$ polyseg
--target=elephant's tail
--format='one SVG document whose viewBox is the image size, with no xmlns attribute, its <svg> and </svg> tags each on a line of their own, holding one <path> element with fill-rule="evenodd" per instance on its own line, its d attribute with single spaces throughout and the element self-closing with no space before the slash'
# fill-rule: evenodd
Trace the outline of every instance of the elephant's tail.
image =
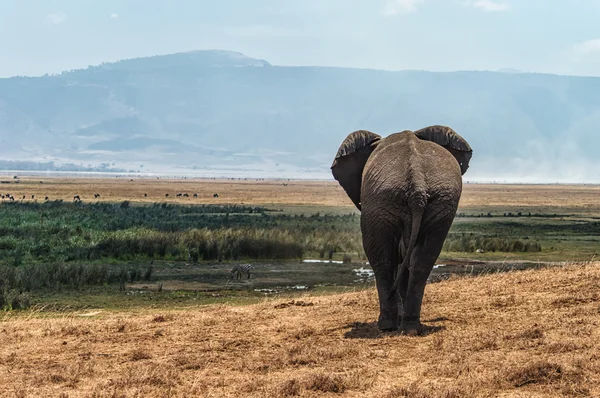
<svg viewBox="0 0 600 398">
<path fill-rule="evenodd" d="M 396 276 L 394 283 L 390 292 L 390 298 L 395 295 L 397 290 L 400 285 L 401 278 L 404 273 L 404 269 L 409 266 L 412 255 L 413 250 L 416 245 L 417 240 L 420 230 L 422 219 L 423 213 L 423 209 L 418 208 L 413 210 L 412 218 L 411 233 L 410 237 L 402 263 L 397 271 Z"/>
</svg>

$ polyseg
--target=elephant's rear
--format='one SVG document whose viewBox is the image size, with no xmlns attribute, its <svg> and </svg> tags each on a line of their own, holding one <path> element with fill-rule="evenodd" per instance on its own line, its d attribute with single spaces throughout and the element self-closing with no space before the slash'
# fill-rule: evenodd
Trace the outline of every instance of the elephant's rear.
<svg viewBox="0 0 600 398">
<path fill-rule="evenodd" d="M 400 233 L 404 235 L 409 232 L 415 212 L 422 212 L 421 233 L 437 222 L 454 218 L 462 190 L 462 180 L 460 167 L 452 154 L 442 147 L 432 142 L 420 140 L 410 131 L 390 135 L 373 153 L 367 163 L 363 174 L 362 199 L 362 213 L 365 220 L 373 218 L 379 223 L 398 227 L 399 218 L 402 224 Z"/>
<path fill-rule="evenodd" d="M 427 201 L 422 224 L 423 231 L 426 232 L 430 228 L 441 223 L 448 224 L 448 229 L 455 216 L 462 192 L 462 180 L 461 169 L 453 155 L 446 150 L 431 142 L 423 141 L 422 145 L 429 148 L 423 152 L 421 158 L 422 162 L 422 166 L 425 171 L 427 191 Z"/>
</svg>

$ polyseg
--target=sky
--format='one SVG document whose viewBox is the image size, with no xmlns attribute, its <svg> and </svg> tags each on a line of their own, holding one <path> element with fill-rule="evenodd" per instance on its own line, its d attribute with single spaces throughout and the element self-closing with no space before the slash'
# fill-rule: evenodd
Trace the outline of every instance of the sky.
<svg viewBox="0 0 600 398">
<path fill-rule="evenodd" d="M 412 69 L 436 71 L 517 69 L 522 71 L 571 75 L 600 76 L 600 0 L 261 0 L 7 0 L 0 3 L 0 77 L 20 75 L 33 76 L 80 68 L 123 59 L 193 50 L 218 49 L 237 51 L 252 57 L 264 59 L 275 65 L 311 65 L 398 70 Z"/>
</svg>

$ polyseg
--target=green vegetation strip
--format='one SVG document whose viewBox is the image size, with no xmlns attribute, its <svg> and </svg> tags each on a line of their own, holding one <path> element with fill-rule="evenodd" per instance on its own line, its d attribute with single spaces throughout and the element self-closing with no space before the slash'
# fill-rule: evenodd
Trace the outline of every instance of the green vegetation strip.
<svg viewBox="0 0 600 398">
<path fill-rule="evenodd" d="M 295 211 L 275 211 L 262 207 L 223 205 L 176 205 L 161 203 L 150 205 L 134 205 L 129 202 L 115 203 L 71 203 L 56 201 L 43 203 L 4 202 L 0 204 L 0 307 L 16 307 L 20 305 L 15 297 L 30 291 L 55 291 L 61 289 L 79 289 L 84 286 L 118 285 L 152 279 L 151 260 L 174 262 L 198 263 L 214 261 L 243 260 L 265 261 L 274 259 L 289 260 L 311 257 L 340 259 L 345 256 L 356 260 L 365 259 L 360 230 L 360 216 L 353 212 L 349 214 L 335 213 L 306 215 Z M 518 257 L 525 260 L 541 259 L 554 261 L 588 259 L 595 254 L 600 234 L 600 222 L 594 219 L 583 219 L 566 215 L 550 216 L 544 214 L 505 216 L 501 209 L 489 209 L 494 214 L 503 214 L 499 217 L 469 216 L 462 214 L 455 221 L 445 244 L 441 259 L 452 257 L 475 258 L 483 260 Z M 131 268 L 128 264 L 146 264 Z"/>
</svg>

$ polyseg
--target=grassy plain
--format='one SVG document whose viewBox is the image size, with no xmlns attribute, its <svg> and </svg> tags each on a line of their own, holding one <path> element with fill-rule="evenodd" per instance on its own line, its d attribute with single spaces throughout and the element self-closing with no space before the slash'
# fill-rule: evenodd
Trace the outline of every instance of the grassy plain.
<svg viewBox="0 0 600 398">
<path fill-rule="evenodd" d="M 126 200 L 145 203 L 161 202 L 183 204 L 210 204 L 287 205 L 316 207 L 347 207 L 352 203 L 345 200 L 343 190 L 329 181 L 319 181 L 257 180 L 253 179 L 241 180 L 142 178 L 103 178 L 21 177 L 16 184 L 11 176 L 0 176 L 0 180 L 11 182 L 0 186 L 0 190 L 11 193 L 16 198 L 21 198 L 24 194 L 29 201 L 32 194 L 41 202 L 47 195 L 50 200 L 59 200 L 72 201 L 75 195 L 79 195 L 83 201 L 121 201 Z M 178 193 L 187 193 L 190 197 L 176 197 Z M 100 194 L 100 198 L 94 198 L 94 194 Z M 197 198 L 193 197 L 194 193 L 198 194 Z M 218 194 L 218 199 L 212 196 Z"/>
<path fill-rule="evenodd" d="M 2 312 L 0 319 L 0 397 L 54 396 L 59 397 L 210 397 L 363 396 L 427 398 L 600 396 L 600 352 L 598 348 L 600 313 L 600 262 L 445 280 L 427 285 L 422 319 L 433 328 L 427 336 L 415 337 L 377 333 L 377 296 L 372 284 L 356 275 L 355 268 L 363 267 L 358 213 L 337 183 L 325 181 L 292 181 L 23 177 L 3 176 L 0 193 L 13 195 L 18 203 L 0 203 L 0 292 L 12 283 L 14 288 L 5 299 L 25 296 L 34 305 L 25 311 Z M 600 186 L 465 184 L 458 214 L 439 262 L 452 265 L 434 271 L 467 273 L 494 265 L 505 268 L 524 260 L 554 262 L 593 259 L 600 237 Z M 251 260 L 256 269 L 251 280 L 226 281 L 231 262 Z M 299 262 L 299 256 L 341 260 L 344 253 L 353 256 L 351 264 Z M 293 289 L 295 285 L 311 287 L 308 291 Z M 78 194 L 84 203 L 71 203 Z M 491 249 L 476 254 L 479 246 Z"/>
<path fill-rule="evenodd" d="M 0 278 L 11 281 L 2 285 L 4 290 L 34 292 L 32 303 L 54 307 L 79 308 L 101 305 L 127 308 L 146 305 L 148 295 L 132 295 L 123 301 L 116 292 L 134 288 L 135 283 L 144 282 L 145 289 L 173 292 L 174 301 L 216 301 L 214 291 L 222 291 L 222 300 L 237 299 L 240 288 L 251 300 L 254 289 L 275 289 L 280 294 L 282 286 L 304 285 L 323 290 L 319 285 L 357 287 L 355 269 L 364 265 L 358 213 L 337 183 L 333 181 L 164 179 L 148 178 L 85 178 L 0 176 L 0 193 L 15 196 L 15 203 L 5 198 L 0 206 Z M 600 187 L 581 185 L 523 185 L 465 184 L 459 211 L 438 263 L 456 262 L 494 268 L 524 262 L 586 261 L 595 258 L 600 240 Z M 248 282 L 226 282 L 230 262 L 253 261 L 260 277 Z M 300 258 L 329 258 L 340 260 L 350 255 L 352 264 L 300 264 Z M 164 294 L 153 299 L 168 306 L 170 295 Z M 73 195 L 79 195 L 83 203 L 73 203 Z M 15 297 L 5 295 L 3 306 Z M 457 272 L 456 266 L 441 271 Z"/>
<path fill-rule="evenodd" d="M 529 185 L 465 184 L 458 212 L 442 260 L 461 258 L 489 260 L 512 260 L 519 259 L 551 261 L 572 261 L 587 260 L 596 255 L 600 233 L 600 185 Z M 336 181 L 264 180 L 161 179 L 151 178 L 67 178 L 21 177 L 18 184 L 11 176 L 0 176 L 2 193 L 9 193 L 24 203 L 43 203 L 45 198 L 72 202 L 74 195 L 79 195 L 84 203 L 119 203 L 126 200 L 136 204 L 229 205 L 261 206 L 276 214 L 296 215 L 327 214 L 331 216 L 359 214 Z M 502 239 L 522 239 L 524 243 L 537 242 L 543 247 L 541 251 L 526 251 L 488 250 L 484 253 L 474 253 L 484 238 L 488 239 L 487 246 L 493 249 L 505 243 Z M 358 232 L 358 217 L 344 224 Z M 360 252 L 360 240 L 351 245 Z M 176 197 L 178 193 L 188 193 L 188 197 Z M 354 239 L 360 239 L 357 232 Z"/>
<path fill-rule="evenodd" d="M 355 209 L 338 182 L 332 181 L 229 179 L 203 179 L 181 178 L 177 179 L 159 178 L 130 178 L 124 177 L 106 178 L 20 177 L 17 184 L 11 175 L 0 175 L 0 181 L 9 182 L 0 185 L 0 193 L 8 192 L 19 198 L 25 195 L 29 201 L 33 193 L 39 202 L 46 196 L 51 200 L 73 200 L 73 195 L 79 195 L 85 201 L 121 201 L 126 200 L 151 203 L 162 202 L 185 204 L 219 204 L 278 205 L 284 209 L 286 205 L 297 207 L 304 211 L 316 211 L 333 208 Z M 544 185 L 508 184 L 474 184 L 465 183 L 459 211 L 486 212 L 490 209 L 514 212 L 576 213 L 600 216 L 600 185 L 574 185 L 552 184 Z M 176 197 L 177 193 L 188 193 L 190 197 Z M 100 198 L 93 198 L 96 193 L 101 194 Z M 191 197 L 195 193 L 199 194 L 198 198 Z M 214 193 L 220 194 L 218 198 L 213 197 Z"/>
<path fill-rule="evenodd" d="M 456 278 L 429 285 L 426 290 L 422 318 L 432 329 L 428 335 L 417 337 L 394 334 L 380 334 L 374 324 L 378 308 L 376 292 L 372 289 L 350 293 L 320 296 L 308 294 L 292 299 L 267 299 L 252 305 L 174 305 L 169 309 L 140 309 L 123 312 L 87 311 L 54 316 L 30 314 L 6 315 L 0 324 L 0 397 L 19 397 L 313 397 L 317 396 L 451 398 L 488 397 L 594 397 L 600 396 L 600 295 L 600 263 L 591 263 L 466 278 Z"/>
</svg>

